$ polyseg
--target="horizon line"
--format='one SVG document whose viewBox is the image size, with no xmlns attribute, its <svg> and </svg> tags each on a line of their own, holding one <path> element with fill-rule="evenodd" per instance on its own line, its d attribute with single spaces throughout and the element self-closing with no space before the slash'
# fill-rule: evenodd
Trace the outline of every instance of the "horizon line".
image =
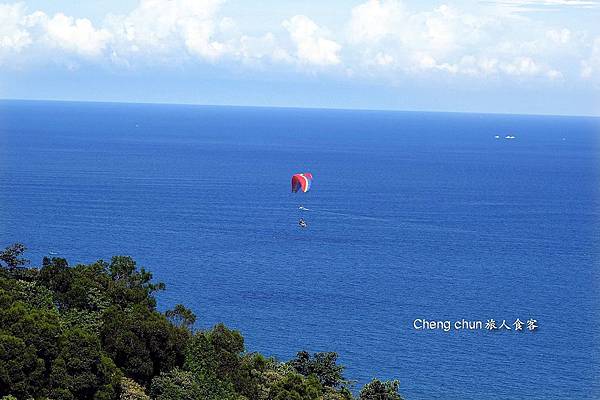
<svg viewBox="0 0 600 400">
<path fill-rule="evenodd" d="M 73 100 L 50 98 L 38 99 L 16 98 L 0 98 L 0 102 L 6 102 L 10 101 L 21 102 L 46 102 L 69 103 L 111 104 L 140 105 L 160 105 L 210 107 L 256 108 L 294 109 L 303 110 L 319 110 L 373 112 L 423 113 L 471 114 L 478 115 L 497 115 L 522 116 L 572 117 L 600 118 L 600 114 L 563 114 L 541 113 L 505 112 L 481 111 L 460 111 L 438 110 L 418 110 L 402 109 L 380 108 L 354 108 L 329 106 L 325 107 L 311 106 L 259 105 L 227 104 L 208 104 L 184 102 L 155 102 L 133 101 L 101 100 Z"/>
</svg>

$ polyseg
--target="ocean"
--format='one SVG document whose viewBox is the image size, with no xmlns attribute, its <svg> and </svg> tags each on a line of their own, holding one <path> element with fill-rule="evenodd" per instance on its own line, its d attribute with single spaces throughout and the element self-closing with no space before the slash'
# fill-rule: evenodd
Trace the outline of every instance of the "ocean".
<svg viewBox="0 0 600 400">
<path fill-rule="evenodd" d="M 248 351 L 259 351 L 286 361 L 301 350 L 338 352 L 347 377 L 357 381 L 357 388 L 374 377 L 400 380 L 402 394 L 408 399 L 599 399 L 600 391 L 600 118 L 575 117 L 201 106 L 55 102 L 0 101 L 0 246 L 18 241 L 28 245 L 32 266 L 50 253 L 67 258 L 73 264 L 129 254 L 168 287 L 158 298 L 161 311 L 181 302 L 197 313 L 199 329 L 222 321 L 243 333 Z M 315 176 L 310 193 L 290 193 L 291 174 L 310 171 Z M 454 329 L 462 320 L 482 323 L 482 329 Z M 490 319 L 513 329 L 485 329 Z M 434 329 L 423 329 L 423 320 L 437 322 Z M 300 215 L 309 223 L 305 230 L 297 226 Z M 513 323 L 518 319 L 525 324 L 520 332 Z M 535 320 L 536 330 L 529 331 L 529 320 Z"/>
</svg>

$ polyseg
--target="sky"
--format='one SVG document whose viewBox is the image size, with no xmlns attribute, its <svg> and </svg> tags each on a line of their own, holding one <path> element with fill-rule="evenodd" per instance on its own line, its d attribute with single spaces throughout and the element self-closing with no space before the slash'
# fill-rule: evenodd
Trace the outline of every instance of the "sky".
<svg viewBox="0 0 600 400">
<path fill-rule="evenodd" d="M 0 3 L 0 98 L 270 106 L 578 115 L 600 115 L 600 0 L 535 0 L 467 1 L 463 0 L 419 1 L 395 0 L 320 1 L 162 0 L 106 0 L 100 1 L 34 0 Z"/>
</svg>

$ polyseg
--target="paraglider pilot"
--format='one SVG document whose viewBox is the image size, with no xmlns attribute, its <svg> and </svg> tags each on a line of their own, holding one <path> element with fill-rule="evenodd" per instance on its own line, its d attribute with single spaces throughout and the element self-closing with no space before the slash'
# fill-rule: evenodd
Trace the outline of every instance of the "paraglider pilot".
<svg viewBox="0 0 600 400">
<path fill-rule="evenodd" d="M 307 172 L 308 173 L 300 173 L 292 175 L 291 185 L 291 189 L 293 193 L 298 193 L 296 192 L 304 193 L 308 192 L 310 189 L 313 177 L 312 174 Z M 302 228 L 306 228 L 307 224 L 303 218 L 300 218 L 298 225 Z M 308 210 L 302 205 L 300 205 L 299 209 L 305 211 L 303 210 Z"/>
</svg>

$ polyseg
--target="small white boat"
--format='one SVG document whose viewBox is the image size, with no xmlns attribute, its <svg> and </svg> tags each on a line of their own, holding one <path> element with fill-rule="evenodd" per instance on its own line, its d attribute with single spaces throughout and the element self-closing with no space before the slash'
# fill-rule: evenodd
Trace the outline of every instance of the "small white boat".
<svg viewBox="0 0 600 400">
<path fill-rule="evenodd" d="M 508 140 L 512 139 L 515 139 L 516 137 L 511 135 L 507 135 L 506 137 L 505 135 L 505 139 L 510 139 Z"/>
</svg>

